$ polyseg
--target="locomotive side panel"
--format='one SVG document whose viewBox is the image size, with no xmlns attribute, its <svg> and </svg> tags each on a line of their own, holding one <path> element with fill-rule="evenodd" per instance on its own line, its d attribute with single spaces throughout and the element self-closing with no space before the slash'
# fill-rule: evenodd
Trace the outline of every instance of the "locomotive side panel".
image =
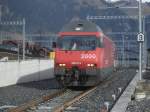
<svg viewBox="0 0 150 112">
<path fill-rule="evenodd" d="M 114 50 L 113 46 L 113 42 L 109 39 L 107 38 L 109 37 L 104 37 L 104 46 L 103 44 L 104 48 L 103 50 L 104 50 L 101 62 L 102 63 L 101 66 L 101 70 L 100 68 L 101 73 L 101 77 L 105 78 L 109 76 L 109 74 L 113 71 L 114 61 L 114 52 L 113 48 Z"/>
</svg>

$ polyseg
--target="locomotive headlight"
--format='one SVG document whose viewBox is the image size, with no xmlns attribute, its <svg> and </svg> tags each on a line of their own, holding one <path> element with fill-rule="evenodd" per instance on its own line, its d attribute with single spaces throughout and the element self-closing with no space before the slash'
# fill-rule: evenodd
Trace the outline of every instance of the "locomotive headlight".
<svg viewBox="0 0 150 112">
<path fill-rule="evenodd" d="M 66 66 L 66 64 L 59 64 L 60 67 L 62 67 Z"/>
<path fill-rule="evenodd" d="M 88 67 L 90 67 L 90 64 L 87 64 Z"/>
<path fill-rule="evenodd" d="M 94 64 L 87 64 L 88 67 L 94 67 L 96 65 Z"/>
<path fill-rule="evenodd" d="M 66 64 L 61 64 L 64 66 L 66 66 Z"/>
<path fill-rule="evenodd" d="M 59 66 L 62 66 L 62 64 L 59 64 Z"/>
<path fill-rule="evenodd" d="M 94 67 L 94 64 L 91 64 L 91 67 Z"/>
</svg>

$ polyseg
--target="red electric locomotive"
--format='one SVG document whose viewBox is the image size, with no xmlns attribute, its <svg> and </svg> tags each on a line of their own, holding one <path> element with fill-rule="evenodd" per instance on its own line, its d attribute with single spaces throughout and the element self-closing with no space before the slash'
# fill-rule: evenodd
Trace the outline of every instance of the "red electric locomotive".
<svg viewBox="0 0 150 112">
<path fill-rule="evenodd" d="M 114 69 L 115 53 L 115 48 L 114 44 L 112 40 L 106 36 L 104 34 L 100 28 L 95 24 L 91 22 L 87 21 L 79 20 L 81 21 L 74 21 L 66 25 L 59 33 L 59 35 L 57 43 L 57 47 L 55 53 L 55 60 L 54 73 L 57 80 L 63 84 L 71 86 L 91 86 L 105 79 L 110 73 Z"/>
</svg>

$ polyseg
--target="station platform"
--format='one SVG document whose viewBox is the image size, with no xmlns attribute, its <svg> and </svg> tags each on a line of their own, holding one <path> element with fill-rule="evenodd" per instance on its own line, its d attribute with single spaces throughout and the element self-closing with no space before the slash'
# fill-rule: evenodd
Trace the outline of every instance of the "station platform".
<svg viewBox="0 0 150 112">
<path fill-rule="evenodd" d="M 139 74 L 137 73 L 134 78 L 130 83 L 129 85 L 125 90 L 121 96 L 116 103 L 112 109 L 111 112 L 125 112 L 127 107 L 127 106 L 131 99 L 131 95 L 133 94 L 135 87 L 139 79 Z"/>
<path fill-rule="evenodd" d="M 135 97 L 133 101 L 132 99 L 131 103 L 130 101 L 126 110 L 126 112 L 134 112 L 132 111 L 137 112 L 150 112 L 150 70 L 148 69 L 143 75 L 143 80 L 138 82 L 138 85 L 137 83 L 136 88 L 134 93 L 134 97 Z"/>
<path fill-rule="evenodd" d="M 138 72 L 132 81 L 131 81 L 129 85 L 119 99 L 113 108 L 112 108 L 111 112 L 150 112 L 149 109 L 150 111 L 150 71 L 148 70 L 147 70 L 143 73 L 143 77 L 142 81 L 139 81 L 139 76 Z M 137 96 L 139 97 L 136 97 Z M 132 99 L 134 100 L 131 100 Z"/>
</svg>

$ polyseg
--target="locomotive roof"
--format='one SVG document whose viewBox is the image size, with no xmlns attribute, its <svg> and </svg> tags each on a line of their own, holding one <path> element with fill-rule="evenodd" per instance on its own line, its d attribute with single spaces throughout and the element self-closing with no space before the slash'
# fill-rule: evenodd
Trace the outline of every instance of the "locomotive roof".
<svg viewBox="0 0 150 112">
<path fill-rule="evenodd" d="M 69 23 L 62 28 L 61 32 L 75 32 L 73 31 L 78 32 L 102 32 L 102 29 L 101 31 L 100 27 L 93 23 L 89 21 L 83 20 L 79 20 L 77 21 L 73 21 Z"/>
</svg>

